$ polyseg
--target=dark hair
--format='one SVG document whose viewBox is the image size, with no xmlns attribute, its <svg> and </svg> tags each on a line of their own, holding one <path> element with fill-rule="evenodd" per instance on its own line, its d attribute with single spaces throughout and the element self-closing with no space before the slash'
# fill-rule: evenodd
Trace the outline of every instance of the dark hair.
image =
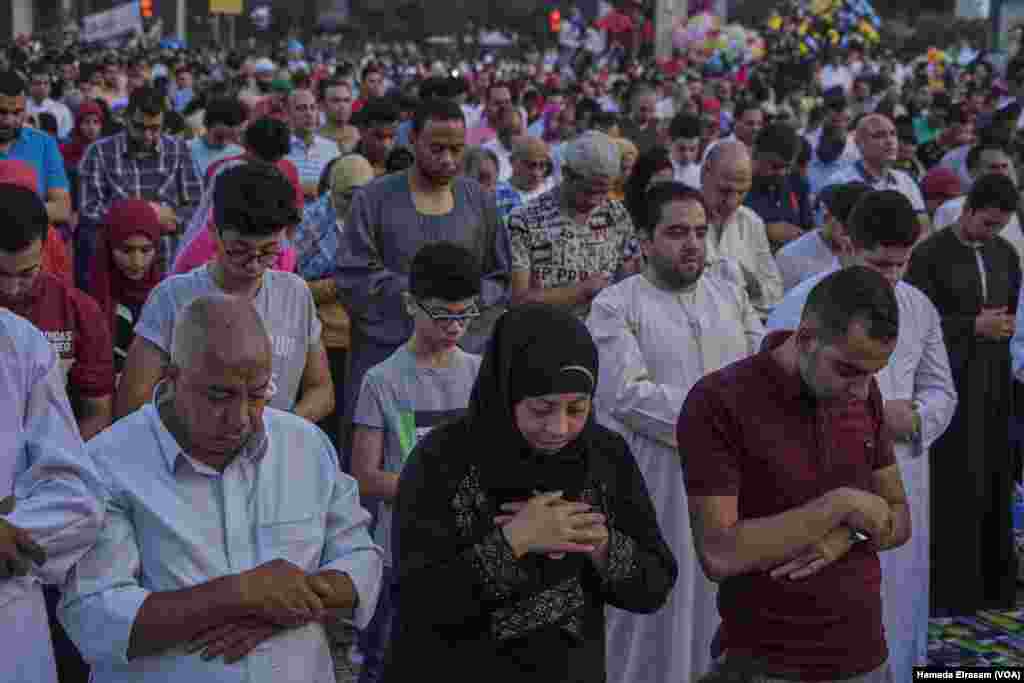
<svg viewBox="0 0 1024 683">
<path fill-rule="evenodd" d="M 0 206 L 4 206 L 5 224 L 4 228 L 0 233 L 0 251 L 11 253 L 19 251 L 44 238 L 48 229 L 49 221 L 45 204 L 36 192 L 20 186 L 5 183 L 0 185 Z"/>
<path fill-rule="evenodd" d="M 131 95 L 125 111 L 125 115 L 128 119 L 136 113 L 140 111 L 143 115 L 152 116 L 165 113 L 167 108 L 164 96 L 155 87 L 145 86 L 134 91 Z"/>
<path fill-rule="evenodd" d="M 352 84 L 345 80 L 336 78 L 331 78 L 322 80 L 317 84 L 317 95 L 319 100 L 322 101 L 326 99 L 327 90 L 337 87 L 343 87 L 348 88 L 350 92 L 353 92 Z"/>
<path fill-rule="evenodd" d="M 301 216 L 295 205 L 295 191 L 292 185 L 278 169 L 270 164 L 258 161 L 247 163 L 227 169 L 218 176 L 214 188 L 213 218 L 218 230 L 232 229 L 246 236 L 262 237 L 299 223 Z"/>
<path fill-rule="evenodd" d="M 290 132 L 286 123 L 270 117 L 263 117 L 253 122 L 247 126 L 243 135 L 243 144 L 257 155 L 262 160 L 269 163 L 275 163 L 290 152 Z"/>
<path fill-rule="evenodd" d="M 677 115 L 670 121 L 669 131 L 670 139 L 674 141 L 680 139 L 697 139 L 701 137 L 701 122 L 699 117 L 689 114 L 682 113 Z"/>
<path fill-rule="evenodd" d="M 619 115 L 613 112 L 607 112 L 602 110 L 594 114 L 591 120 L 591 128 L 599 131 L 606 132 L 621 124 Z"/>
<path fill-rule="evenodd" d="M 802 321 L 813 320 L 818 324 L 817 336 L 826 345 L 846 336 L 852 323 L 862 322 L 870 339 L 889 341 L 897 337 L 899 324 L 899 309 L 893 286 L 879 272 L 864 266 L 853 266 L 837 270 L 824 278 L 810 291 L 802 312 Z"/>
<path fill-rule="evenodd" d="M 205 109 L 204 120 L 204 125 L 208 129 L 218 125 L 223 125 L 231 127 L 237 127 L 244 123 L 246 118 L 246 110 L 238 98 L 219 97 L 210 100 Z"/>
<path fill-rule="evenodd" d="M 661 170 L 674 168 L 670 153 L 667 148 L 659 145 L 646 151 L 639 156 L 625 185 L 625 204 L 632 217 L 634 225 L 643 225 L 646 221 L 645 209 L 647 189 L 652 177 Z"/>
<path fill-rule="evenodd" d="M 1004 145 L 990 141 L 983 141 L 971 147 L 967 154 L 966 161 L 968 170 L 973 172 L 977 170 L 981 161 L 982 155 L 987 151 L 994 151 L 1003 153 L 1009 156 L 1010 152 Z"/>
<path fill-rule="evenodd" d="M 331 176 L 335 165 L 343 156 L 337 156 L 330 160 L 325 166 L 318 181 L 317 196 L 322 196 L 329 191 L 331 182 Z"/>
<path fill-rule="evenodd" d="M 463 246 L 450 242 L 429 243 L 418 250 L 411 263 L 409 277 L 409 288 L 412 295 L 419 300 L 435 298 L 451 302 L 465 300 L 476 296 L 480 293 L 482 276 L 477 260 L 471 252 Z"/>
<path fill-rule="evenodd" d="M 24 80 L 14 71 L 6 70 L 8 71 L 0 71 L 0 95 L 7 97 L 14 97 L 21 96 L 26 94 L 26 85 Z"/>
<path fill-rule="evenodd" d="M 845 223 L 851 242 L 859 249 L 870 250 L 879 247 L 912 247 L 919 237 L 921 226 L 910 200 L 896 189 L 866 192 L 857 202 Z"/>
<path fill-rule="evenodd" d="M 793 127 L 784 123 L 774 123 L 767 126 L 760 131 L 755 139 L 753 153 L 754 158 L 766 155 L 777 156 L 786 161 L 794 162 L 801 150 L 800 138 Z"/>
<path fill-rule="evenodd" d="M 38 122 L 40 130 L 54 137 L 57 137 L 59 125 L 56 118 L 53 113 L 47 111 L 43 111 L 38 114 Z"/>
<path fill-rule="evenodd" d="M 656 226 L 660 222 L 665 205 L 674 201 L 694 201 L 706 210 L 706 205 L 702 193 L 682 183 L 674 181 L 656 183 L 643 194 L 643 207 L 641 221 L 637 225 L 645 237 L 653 239 Z"/>
<path fill-rule="evenodd" d="M 402 171 L 407 169 L 415 163 L 415 156 L 411 148 L 405 145 L 395 145 L 388 153 L 385 162 L 385 170 L 388 174 Z"/>
<path fill-rule="evenodd" d="M 359 127 L 371 127 L 379 125 L 395 125 L 400 121 L 401 115 L 399 110 L 391 98 L 372 98 L 353 116 L 352 123 Z"/>
<path fill-rule="evenodd" d="M 733 114 L 733 121 L 735 122 L 741 119 L 746 112 L 752 110 L 763 111 L 761 103 L 749 98 L 741 98 L 736 102 Z"/>
<path fill-rule="evenodd" d="M 365 81 L 368 76 L 372 73 L 377 73 L 383 76 L 385 72 L 384 71 L 383 66 L 375 62 L 369 62 L 363 69 L 361 73 L 361 80 Z"/>
<path fill-rule="evenodd" d="M 431 98 L 421 102 L 414 115 L 412 127 L 415 132 L 422 132 L 428 121 L 456 121 L 465 122 L 465 117 L 461 108 L 453 99 Z"/>
<path fill-rule="evenodd" d="M 813 148 L 809 141 L 802 136 L 798 136 L 800 147 L 796 161 L 798 166 L 802 167 L 811 161 L 813 153 Z"/>
<path fill-rule="evenodd" d="M 1013 181 L 1009 178 L 1001 174 L 994 173 L 984 175 L 974 182 L 966 198 L 965 209 L 973 211 L 991 209 L 1012 212 L 1016 211 L 1019 205 L 1019 193 Z"/>
</svg>

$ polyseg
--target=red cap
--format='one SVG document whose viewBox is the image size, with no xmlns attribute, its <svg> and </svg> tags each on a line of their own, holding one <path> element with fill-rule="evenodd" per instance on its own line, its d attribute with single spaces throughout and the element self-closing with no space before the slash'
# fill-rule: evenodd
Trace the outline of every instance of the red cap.
<svg viewBox="0 0 1024 683">
<path fill-rule="evenodd" d="M 721 103 L 718 98 L 711 96 L 703 97 L 702 104 L 702 108 L 704 112 L 719 112 L 721 109 Z"/>
<path fill-rule="evenodd" d="M 929 171 L 925 176 L 922 182 L 922 191 L 926 199 L 951 199 L 961 196 L 963 192 L 961 179 L 957 173 L 951 169 L 944 167 L 936 167 Z"/>
</svg>

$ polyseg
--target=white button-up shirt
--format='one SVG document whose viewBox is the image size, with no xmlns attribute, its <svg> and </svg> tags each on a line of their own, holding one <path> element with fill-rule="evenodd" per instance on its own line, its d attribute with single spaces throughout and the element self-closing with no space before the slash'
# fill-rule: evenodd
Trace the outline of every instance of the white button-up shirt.
<svg viewBox="0 0 1024 683">
<path fill-rule="evenodd" d="M 41 567 L 33 567 L 29 575 L 0 581 L 0 630 L 5 656 L 0 657 L 0 680 L 56 683 L 57 679 L 41 583 L 62 583 L 67 572 L 96 539 L 103 519 L 102 488 L 82 441 L 64 389 L 63 376 L 51 345 L 38 329 L 26 320 L 0 308 L 0 435 L 0 498 L 16 496 L 16 509 L 5 518 L 12 524 L 25 530 L 47 551 L 47 562 Z"/>
<path fill-rule="evenodd" d="M 66 584 L 60 619 L 92 667 L 94 683 L 276 683 L 280 681 L 335 683 L 333 660 L 322 624 L 310 624 L 275 635 L 235 665 L 226 665 L 222 659 L 206 661 L 179 648 L 157 655 L 127 660 L 131 632 L 140 608 L 150 593 L 189 588 L 226 575 L 240 573 L 281 557 L 309 573 L 333 569 L 349 575 L 359 596 L 354 623 L 365 628 L 375 610 L 382 570 L 382 552 L 368 535 L 369 514 L 360 506 L 356 481 L 340 471 L 334 450 L 326 436 L 302 418 L 267 407 L 263 415 L 264 430 L 220 473 L 187 456 L 162 422 L 153 401 L 89 442 L 89 449 L 111 488 L 107 519 L 96 547 L 83 558 Z"/>
<path fill-rule="evenodd" d="M 709 264 L 713 265 L 724 259 L 730 259 L 741 265 L 745 270 L 755 277 L 761 289 L 761 298 L 752 298 L 752 302 L 762 315 L 766 315 L 782 299 L 783 291 L 782 277 L 770 247 L 764 222 L 758 215 L 746 206 L 740 206 L 724 224 L 719 232 L 717 228 L 710 229 L 707 236 L 708 253 L 707 258 Z"/>
<path fill-rule="evenodd" d="M 919 213 L 925 213 L 927 209 L 920 188 L 910 175 L 899 170 L 889 169 L 877 178 L 870 177 L 863 163 L 859 161 L 839 169 L 825 184 L 825 186 L 844 183 L 857 182 L 863 182 L 875 190 L 894 190 L 904 195 L 910 202 L 914 210 Z"/>
</svg>

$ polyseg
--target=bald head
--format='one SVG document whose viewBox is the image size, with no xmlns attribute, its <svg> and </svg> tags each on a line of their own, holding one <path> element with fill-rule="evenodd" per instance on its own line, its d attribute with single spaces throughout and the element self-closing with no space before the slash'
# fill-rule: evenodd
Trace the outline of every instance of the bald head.
<svg viewBox="0 0 1024 683">
<path fill-rule="evenodd" d="M 704 172 L 719 172 L 726 171 L 735 172 L 753 168 L 749 147 L 741 141 L 722 141 L 710 150 L 704 164 Z"/>
<path fill-rule="evenodd" d="M 186 306 L 174 326 L 171 360 L 172 365 L 179 369 L 187 368 L 195 370 L 209 362 L 228 368 L 256 366 L 264 364 L 269 368 L 272 361 L 271 341 L 263 321 L 249 300 L 238 297 L 218 294 L 198 297 Z"/>
<path fill-rule="evenodd" d="M 873 172 L 888 166 L 896 160 L 899 146 L 895 125 L 888 117 L 880 114 L 870 114 L 862 118 L 858 124 L 855 134 L 856 142 L 864 162 Z"/>
</svg>

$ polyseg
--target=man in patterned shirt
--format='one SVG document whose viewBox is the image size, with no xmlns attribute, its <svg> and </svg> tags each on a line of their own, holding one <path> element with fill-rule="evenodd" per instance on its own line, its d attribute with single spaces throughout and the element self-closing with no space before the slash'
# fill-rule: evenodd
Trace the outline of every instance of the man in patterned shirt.
<svg viewBox="0 0 1024 683">
<path fill-rule="evenodd" d="M 601 132 L 591 131 L 566 144 L 563 151 L 562 182 L 550 191 L 510 213 L 508 223 L 512 246 L 512 270 L 511 293 L 513 303 L 540 302 L 567 308 L 580 317 L 585 317 L 593 298 L 611 282 L 639 270 L 640 260 L 631 219 L 622 202 L 609 199 L 609 191 L 621 168 L 620 152 L 611 138 Z"/>
<path fill-rule="evenodd" d="M 156 89 L 145 87 L 133 92 L 125 114 L 127 131 L 97 141 L 88 150 L 79 167 L 82 222 L 79 226 L 76 242 L 76 274 L 83 282 L 94 250 L 96 229 L 112 204 L 119 199 L 144 199 L 155 203 L 168 234 L 159 257 L 169 264 L 172 258 L 180 229 L 186 225 L 202 193 L 202 186 L 186 142 L 180 138 L 163 134 L 165 101 Z"/>
</svg>

